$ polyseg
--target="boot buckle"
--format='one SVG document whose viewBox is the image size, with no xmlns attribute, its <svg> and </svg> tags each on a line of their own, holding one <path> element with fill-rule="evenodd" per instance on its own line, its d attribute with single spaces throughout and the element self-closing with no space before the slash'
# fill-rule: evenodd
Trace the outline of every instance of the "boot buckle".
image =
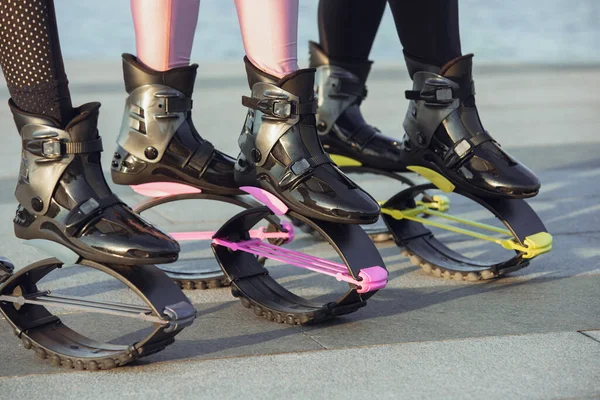
<svg viewBox="0 0 600 400">
<path fill-rule="evenodd" d="M 272 117 L 282 119 L 289 119 L 293 113 L 293 105 L 289 100 L 273 99 L 259 99 L 243 96 L 242 101 L 243 105 L 260 111 L 265 114 Z"/>
<path fill-rule="evenodd" d="M 185 113 L 192 110 L 193 103 L 192 99 L 187 98 L 174 91 L 165 90 L 154 93 L 155 98 L 159 99 L 158 107 L 162 109 L 163 112 L 155 115 L 156 119 L 163 119 L 178 118 L 180 113 Z"/>
<path fill-rule="evenodd" d="M 281 100 L 274 100 L 272 103 L 272 111 L 273 115 L 279 118 L 288 118 L 291 116 L 292 112 L 292 105 L 289 101 Z"/>
<path fill-rule="evenodd" d="M 62 143 L 59 138 L 44 138 L 42 139 L 36 139 L 28 141 L 25 147 L 27 151 L 35 155 L 43 158 L 49 160 L 54 160 L 62 158 L 64 155 Z"/>
<path fill-rule="evenodd" d="M 443 87 L 439 88 L 436 88 L 435 93 L 435 99 L 439 102 L 451 102 L 453 98 L 453 93 L 451 88 L 447 87 Z"/>
<path fill-rule="evenodd" d="M 41 152 L 43 157 L 50 159 L 55 159 L 60 158 L 64 155 L 62 150 L 61 141 L 58 139 L 49 139 L 42 142 L 42 150 Z"/>
</svg>

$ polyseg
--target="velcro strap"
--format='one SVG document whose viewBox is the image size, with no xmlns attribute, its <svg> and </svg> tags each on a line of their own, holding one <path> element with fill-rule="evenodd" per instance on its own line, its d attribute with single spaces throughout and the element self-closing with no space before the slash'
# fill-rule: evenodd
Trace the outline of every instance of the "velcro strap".
<svg viewBox="0 0 600 400">
<path fill-rule="evenodd" d="M 304 158 L 297 161 L 290 165 L 290 169 L 294 174 L 298 176 L 303 174 L 311 170 L 320 165 L 328 163 L 332 163 L 332 161 L 327 154 L 320 154 L 322 155 L 315 156 L 308 159 Z"/>
<path fill-rule="evenodd" d="M 473 148 L 478 146 L 485 142 L 494 140 L 491 136 L 487 131 L 482 131 L 484 132 L 478 132 L 476 136 L 470 138 L 469 141 L 471 145 Z"/>
<path fill-rule="evenodd" d="M 104 210 L 116 204 L 124 204 L 116 195 L 112 194 L 104 198 L 98 200 L 91 198 L 79 204 L 69 212 L 66 218 L 66 234 L 69 236 L 73 236 L 91 219 Z"/>
<path fill-rule="evenodd" d="M 279 183 L 280 187 L 284 188 L 292 184 L 313 170 L 318 166 L 323 164 L 334 163 L 327 154 L 320 154 L 320 155 L 312 157 L 308 159 L 304 158 L 300 159 L 289 165 Z"/>
<path fill-rule="evenodd" d="M 310 102 L 297 104 L 298 103 L 292 103 L 292 114 L 296 115 L 315 114 L 316 114 L 317 110 L 317 101 L 316 99 Z"/>
<path fill-rule="evenodd" d="M 340 81 L 336 85 L 332 85 L 332 95 L 340 94 L 350 96 L 357 96 L 363 99 L 367 97 L 367 89 L 365 85 L 352 79 L 347 78 L 343 77 L 336 77 Z"/>
<path fill-rule="evenodd" d="M 362 148 L 369 143 L 371 139 L 375 136 L 377 132 L 373 126 L 366 124 L 364 124 L 351 133 L 351 135 L 347 138 L 355 142 Z"/>
<path fill-rule="evenodd" d="M 468 139 L 463 139 L 456 143 L 453 148 L 448 151 L 444 157 L 445 161 L 447 167 L 451 168 L 462 160 L 474 149 L 478 146 L 486 142 L 494 140 L 487 131 L 483 131 L 485 132 L 480 132 L 476 135 Z"/>
<path fill-rule="evenodd" d="M 90 153 L 99 152 L 103 151 L 102 141 L 101 137 L 97 137 L 99 138 L 93 140 L 80 142 L 64 142 L 65 149 L 64 154 L 73 154 Z"/>
<path fill-rule="evenodd" d="M 248 108 L 255 109 L 262 109 L 259 106 L 261 99 L 246 96 L 242 96 L 242 105 Z"/>
<path fill-rule="evenodd" d="M 471 84 L 466 86 L 458 88 L 444 87 L 430 88 L 418 91 L 419 90 L 409 90 L 405 91 L 405 98 L 409 100 L 422 100 L 430 102 L 438 102 L 442 103 L 446 102 L 450 102 L 454 99 L 465 99 L 470 96 L 475 94 L 474 84 Z"/>
<path fill-rule="evenodd" d="M 203 141 L 193 153 L 187 164 L 187 165 L 191 167 L 198 172 L 198 178 L 202 177 L 205 170 L 213 156 L 215 149 L 213 145 L 207 141 Z"/>
<path fill-rule="evenodd" d="M 421 91 L 411 90 L 406 90 L 405 93 L 405 98 L 409 100 L 421 100 Z"/>
<path fill-rule="evenodd" d="M 317 110 L 317 103 L 316 99 L 312 101 L 304 103 L 299 103 L 282 99 L 259 99 L 246 96 L 242 96 L 242 105 L 249 108 L 261 111 L 263 113 L 276 118 L 282 118 L 286 119 L 292 116 L 310 114 L 315 114 Z"/>
<path fill-rule="evenodd" d="M 52 159 L 59 159 L 68 154 L 75 154 L 99 152 L 103 150 L 101 137 L 92 140 L 79 142 L 73 142 L 63 139 L 53 138 L 28 140 L 24 145 L 27 151 L 37 156 Z"/>
<path fill-rule="evenodd" d="M 193 100 L 189 98 L 185 97 L 166 97 L 165 100 L 165 111 L 168 115 L 168 113 L 179 113 L 191 111 L 193 106 Z"/>
</svg>

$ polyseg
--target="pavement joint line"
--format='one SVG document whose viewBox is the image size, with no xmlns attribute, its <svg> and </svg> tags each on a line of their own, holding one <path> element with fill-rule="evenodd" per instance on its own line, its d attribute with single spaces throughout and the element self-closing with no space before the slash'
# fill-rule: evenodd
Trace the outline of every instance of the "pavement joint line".
<svg viewBox="0 0 600 400">
<path fill-rule="evenodd" d="M 577 331 L 577 332 L 598 343 L 600 343 L 600 340 L 599 340 L 596 338 L 587 334 L 586 332 L 590 330 L 585 330 L 587 331 Z"/>
<path fill-rule="evenodd" d="M 371 349 L 389 346 L 420 345 L 434 343 L 451 343 L 459 341 L 478 340 L 476 339 L 490 340 L 500 338 L 508 338 L 534 336 L 543 336 L 561 333 L 582 333 L 582 331 L 553 331 L 551 332 L 530 333 L 501 335 L 495 336 L 478 336 L 437 340 L 415 341 L 400 342 L 333 348 L 313 349 L 277 352 L 261 354 L 238 355 L 206 358 L 198 357 L 176 360 L 155 361 L 149 364 L 128 364 L 127 366 L 107 371 L 98 371 L 94 373 L 105 372 L 113 374 L 117 373 L 134 372 L 139 369 L 146 369 L 146 371 L 141 371 L 150 373 L 149 368 L 160 368 L 161 365 L 168 364 L 201 363 L 212 361 L 236 359 L 244 359 L 270 357 L 282 355 L 312 353 L 323 352 L 332 352 L 344 350 L 365 349 Z M 89 371 L 85 371 L 56 369 L 58 370 L 48 372 L 7 376 L 0 376 L 0 382 L 5 380 L 24 377 L 50 375 L 57 375 L 75 373 L 90 373 Z"/>
<path fill-rule="evenodd" d="M 302 326 L 300 326 L 300 333 L 304 336 L 308 338 L 315 343 L 320 346 L 322 350 L 328 350 L 328 348 L 321 343 L 307 332 L 303 330 Z"/>
</svg>

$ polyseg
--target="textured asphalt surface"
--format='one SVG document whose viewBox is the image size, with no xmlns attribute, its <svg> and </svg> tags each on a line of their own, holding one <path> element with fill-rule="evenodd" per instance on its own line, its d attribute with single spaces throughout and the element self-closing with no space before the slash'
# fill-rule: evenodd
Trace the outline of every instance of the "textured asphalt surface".
<svg viewBox="0 0 600 400">
<path fill-rule="evenodd" d="M 486 128 L 513 155 L 538 173 L 544 184 L 539 195 L 529 201 L 555 238 L 553 251 L 534 260 L 529 267 L 498 281 L 471 283 L 436 278 L 413 266 L 392 242 L 377 244 L 391 275 L 388 287 L 370 300 L 368 306 L 355 313 L 318 326 L 292 327 L 262 320 L 240 305 L 227 288 L 185 292 L 200 311 L 195 324 L 178 335 L 175 345 L 136 364 L 113 371 L 89 373 L 54 368 L 24 349 L 7 324 L 0 320 L 0 398 L 15 398 L 42 394 L 47 399 L 126 397 L 163 398 L 169 397 L 270 398 L 343 398 L 365 396 L 388 398 L 530 398 L 551 399 L 600 397 L 600 137 L 599 67 L 486 67 L 476 69 L 477 101 Z M 201 65 L 194 99 L 196 128 L 219 148 L 236 156 L 236 140 L 245 115 L 239 97 L 247 92 L 241 64 Z M 124 97 L 118 61 L 101 65 L 82 62 L 67 63 L 75 103 L 97 100 L 102 102 L 100 129 L 105 149 L 103 164 L 108 167 L 121 120 Z M 12 221 L 16 204 L 13 195 L 19 160 L 19 141 L 7 106 L 0 113 L 0 151 L 5 167 L 0 172 L 0 255 L 10 258 L 20 268 L 45 256 L 12 236 Z M 399 137 L 406 104 L 402 92 L 410 86 L 404 68 L 393 65 L 375 66 L 369 85 L 369 97 L 363 105 L 368 120 L 389 135 Z M 219 204 L 187 202 L 181 205 L 172 205 L 147 216 L 165 229 L 215 229 L 233 212 Z M 63 289 L 65 294 L 117 299 L 129 296 L 109 278 L 80 269 L 64 269 L 48 280 L 48 288 Z M 288 268 L 273 267 L 289 288 L 306 296 L 321 296 L 340 288 L 326 278 Z M 121 338 L 139 330 L 139 323 L 132 321 L 107 322 L 105 317 L 72 311 L 62 317 L 71 325 L 99 335 L 108 328 Z M 334 254 L 328 246 L 305 235 L 299 235 L 296 247 L 327 258 Z M 363 177 L 359 182 L 381 196 L 392 195 L 396 188 L 373 177 Z M 119 195 L 133 205 L 143 199 L 126 187 L 114 187 Z M 214 263 L 205 247 L 188 244 L 189 254 L 203 256 L 206 266 Z M 456 208 L 467 217 L 478 212 L 458 200 Z M 473 254 L 484 254 L 488 249 L 469 243 L 464 247 Z M 2 85 L 0 102 L 9 98 Z"/>
</svg>

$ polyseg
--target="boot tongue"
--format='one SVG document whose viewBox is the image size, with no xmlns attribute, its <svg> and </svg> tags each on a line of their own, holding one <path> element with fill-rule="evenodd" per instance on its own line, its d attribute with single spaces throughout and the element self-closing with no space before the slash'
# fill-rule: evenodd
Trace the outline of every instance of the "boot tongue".
<svg viewBox="0 0 600 400">
<path fill-rule="evenodd" d="M 76 109 L 75 110 L 76 115 L 68 124 L 65 129 L 69 134 L 72 141 L 76 142 L 92 140 L 98 138 L 97 123 L 101 104 L 97 102 L 91 102 L 83 105 Z"/>
<path fill-rule="evenodd" d="M 321 46 L 313 41 L 309 41 L 309 52 L 310 60 L 309 65 L 316 68 L 325 65 L 331 65 L 339 67 L 351 73 L 357 77 L 362 85 L 365 84 L 371 69 L 373 62 L 369 60 L 353 59 L 339 59 L 329 56 Z"/>
<path fill-rule="evenodd" d="M 300 103 L 305 103 L 314 100 L 314 81 L 316 69 L 312 68 L 298 70 L 281 78 L 277 83 L 278 86 L 300 98 Z"/>
<path fill-rule="evenodd" d="M 439 74 L 451 80 L 461 83 L 463 82 L 470 83 L 472 79 L 472 62 L 473 54 L 467 54 L 469 55 L 460 56 L 450 61 L 443 66 Z"/>
<path fill-rule="evenodd" d="M 168 86 L 174 88 L 183 93 L 188 97 L 192 97 L 197 72 L 198 64 L 193 64 L 188 66 L 173 68 L 167 71 L 156 71 L 141 63 L 134 55 L 124 53 L 122 56 L 124 81 L 126 90 L 129 93 L 141 86 L 149 84 L 159 84 Z"/>
<path fill-rule="evenodd" d="M 254 85 L 259 82 L 269 83 L 272 84 L 277 84 L 278 78 L 265 72 L 254 66 L 250 60 L 246 57 L 244 57 L 244 61 L 248 80 L 249 88 L 252 89 Z"/>
</svg>

